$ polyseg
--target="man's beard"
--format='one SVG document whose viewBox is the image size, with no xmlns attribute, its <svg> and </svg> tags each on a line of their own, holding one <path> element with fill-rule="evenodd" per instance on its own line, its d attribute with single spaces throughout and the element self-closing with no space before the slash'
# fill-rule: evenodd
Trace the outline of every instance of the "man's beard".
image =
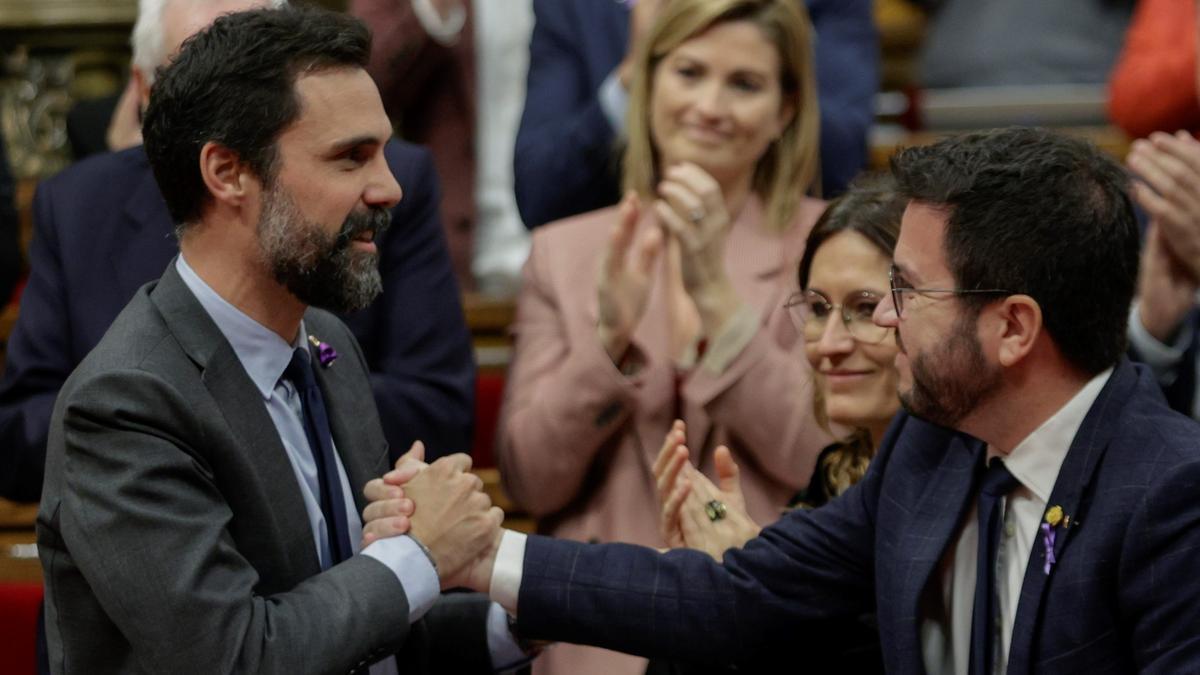
<svg viewBox="0 0 1200 675">
<path fill-rule="evenodd" d="M 355 237 L 366 231 L 373 231 L 377 239 L 390 226 L 391 216 L 385 208 L 373 208 L 364 213 L 351 212 L 337 234 L 328 234 L 318 223 L 308 220 L 302 215 L 289 194 L 276 185 L 271 187 L 265 195 L 258 228 L 261 253 L 274 278 L 305 304 L 344 313 L 356 311 L 369 305 L 382 290 L 377 253 L 355 250 L 352 244 Z"/>
<path fill-rule="evenodd" d="M 1001 376 L 1000 368 L 990 368 L 984 358 L 978 337 L 974 333 L 974 318 L 969 320 L 964 316 L 956 322 L 954 332 L 936 353 L 921 353 L 910 359 L 912 385 L 910 390 L 899 392 L 901 403 L 908 412 L 939 425 L 952 428 L 975 409 L 999 387 Z M 895 336 L 900 349 L 906 353 L 898 330 Z"/>
</svg>

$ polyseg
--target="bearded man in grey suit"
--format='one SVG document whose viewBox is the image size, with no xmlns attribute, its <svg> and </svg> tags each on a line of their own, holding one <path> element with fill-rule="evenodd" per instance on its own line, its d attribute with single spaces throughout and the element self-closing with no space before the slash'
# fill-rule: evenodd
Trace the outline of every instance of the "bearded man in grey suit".
<svg viewBox="0 0 1200 675">
<path fill-rule="evenodd" d="M 388 211 L 402 196 L 382 153 L 391 130 L 374 85 L 364 69 L 371 43 L 366 28 L 350 17 L 317 10 L 275 9 L 227 15 L 188 42 L 154 84 L 144 128 L 146 150 L 180 236 L 180 254 L 157 281 L 142 288 L 67 382 L 53 412 L 37 539 L 45 575 L 50 662 L 53 672 L 261 673 L 488 671 L 523 659 L 500 608 L 473 594 L 439 597 L 440 590 L 477 581 L 475 564 L 499 537 L 500 512 L 489 503 L 463 454 L 429 464 L 402 460 L 412 479 L 398 489 L 407 536 L 362 542 L 361 487 L 387 470 L 387 451 L 362 354 L 349 329 L 320 307 L 344 311 L 367 305 L 381 289 L 374 240 L 389 225 Z"/>
</svg>

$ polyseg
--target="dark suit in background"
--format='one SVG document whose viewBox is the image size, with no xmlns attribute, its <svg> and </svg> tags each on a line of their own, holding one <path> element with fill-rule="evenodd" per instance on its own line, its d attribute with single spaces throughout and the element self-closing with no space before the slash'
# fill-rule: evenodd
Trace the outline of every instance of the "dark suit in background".
<svg viewBox="0 0 1200 675">
<path fill-rule="evenodd" d="M 624 57 L 629 36 L 629 9 L 625 3 L 608 0 L 534 0 L 535 25 L 530 44 L 530 64 L 526 102 L 518 133 L 514 159 L 516 200 L 524 222 L 529 228 L 617 203 L 619 195 L 618 159 L 614 131 L 603 111 L 597 94 L 601 85 Z M 824 196 L 838 195 L 864 166 L 867 158 L 867 132 L 874 118 L 874 97 L 879 87 L 879 41 L 869 0 L 806 0 L 815 34 L 815 63 L 820 105 L 822 183 Z"/>
<path fill-rule="evenodd" d="M 0 309 L 7 305 L 21 272 L 21 256 L 19 238 L 19 223 L 15 205 L 15 181 L 9 167 L 7 153 L 3 136 L 0 133 Z"/>
<path fill-rule="evenodd" d="M 56 673 L 345 673 L 396 651 L 403 672 L 491 672 L 485 626 L 489 602 L 481 595 L 460 595 L 440 603 L 410 628 L 407 598 L 395 574 L 380 561 L 358 554 L 322 572 L 303 498 L 286 451 L 259 392 L 223 334 L 184 283 L 172 262 L 159 281 L 139 289 L 101 341 L 63 386 L 54 414 L 47 454 L 47 479 L 38 519 L 38 543 L 46 580 L 47 628 L 51 644 L 63 647 L 51 657 Z M 330 367 L 313 369 L 328 411 L 333 441 L 351 486 L 360 486 L 389 468 L 388 452 L 368 382 L 366 363 L 353 334 L 332 315 L 312 308 L 304 316 L 306 329 L 331 345 L 342 356 Z M 353 490 L 359 512 L 365 505 L 359 490 Z"/>
<path fill-rule="evenodd" d="M 34 201 L 35 235 L 30 249 L 31 273 L 10 343 L 4 376 L 0 383 L 0 495 L 20 501 L 37 501 L 41 489 L 46 438 L 55 397 L 72 370 L 99 341 L 115 317 L 143 283 L 156 279 L 178 250 L 171 219 L 141 147 L 87 159 L 40 185 Z M 367 309 L 345 318 L 363 348 L 387 439 L 397 456 L 420 438 L 432 456 L 470 450 L 475 371 L 471 345 L 438 216 L 439 189 L 428 152 L 397 141 L 387 146 L 386 157 L 405 195 L 393 212 L 393 226 L 378 242 L 384 293 Z"/>
<path fill-rule="evenodd" d="M 832 617 L 849 617 L 876 607 L 886 670 L 892 674 L 924 673 L 920 628 L 924 603 L 940 598 L 940 563 L 971 506 L 986 447 L 981 441 L 901 414 L 891 427 L 864 480 L 819 510 L 791 512 L 741 549 L 727 552 L 722 567 L 702 552 L 681 550 L 662 555 L 646 548 L 618 544 L 594 546 L 539 537 L 528 539 L 518 605 L 520 628 L 525 637 L 582 642 L 633 653 L 715 665 L 737 662 L 754 667 L 775 656 L 793 664 L 798 650 L 822 647 L 805 644 L 808 626 Z M 1200 549 L 1200 426 L 1168 409 L 1150 371 L 1125 361 L 1118 364 L 1074 437 L 1048 503 L 1061 506 L 1077 526 L 1058 529 L 1054 547 L 1058 562 L 1044 574 L 1042 537 L 1037 538 L 1020 590 L 1007 673 L 1200 673 L 1200 583 L 1195 580 L 1195 552 Z"/>
</svg>

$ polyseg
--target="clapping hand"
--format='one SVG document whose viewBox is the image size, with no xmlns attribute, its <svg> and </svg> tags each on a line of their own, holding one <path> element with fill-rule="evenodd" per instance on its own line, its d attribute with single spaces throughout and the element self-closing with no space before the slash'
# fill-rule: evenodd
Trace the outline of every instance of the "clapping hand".
<svg viewBox="0 0 1200 675">
<path fill-rule="evenodd" d="M 725 269 L 725 242 L 732 222 L 719 183 L 699 166 L 687 162 L 668 168 L 658 187 L 660 198 L 654 204 L 655 212 L 663 226 L 681 248 L 680 260 L 683 285 L 694 303 L 700 318 L 702 334 L 716 335 L 728 319 L 736 312 L 740 302 Z"/>
<path fill-rule="evenodd" d="M 660 530 L 670 547 L 686 547 L 701 550 L 720 561 L 725 550 L 743 545 L 762 530 L 747 514 L 738 469 L 728 448 L 720 445 L 715 451 L 714 460 L 720 488 L 688 462 L 684 422 L 677 420 L 668 433 L 654 466 L 657 493 L 660 505 Z"/>
<path fill-rule="evenodd" d="M 1153 223 L 1158 225 L 1167 249 L 1174 255 L 1193 279 L 1200 282 L 1200 142 L 1187 133 L 1182 131 L 1173 135 L 1159 132 L 1152 134 L 1148 139 L 1135 141 L 1126 160 L 1127 164 L 1143 181 L 1134 184 L 1134 194 L 1138 202 L 1150 216 Z"/>
<path fill-rule="evenodd" d="M 1168 342 L 1194 303 L 1195 294 L 1200 281 L 1200 143 L 1184 131 L 1173 135 L 1158 132 L 1134 143 L 1126 161 L 1128 165 L 1143 181 L 1134 184 L 1134 196 L 1151 218 L 1142 251 L 1138 288 L 1140 321 L 1149 333 L 1161 342 Z"/>
<path fill-rule="evenodd" d="M 650 291 L 655 262 L 662 249 L 663 237 L 661 230 L 656 227 L 648 228 L 639 239 L 636 235 L 641 209 L 637 195 L 631 191 L 625 195 L 618 208 L 618 221 L 612 230 L 609 244 L 602 261 L 597 285 L 598 301 L 598 332 L 602 345 L 614 363 L 619 363 L 629 346 L 634 330 L 644 314 Z"/>
</svg>

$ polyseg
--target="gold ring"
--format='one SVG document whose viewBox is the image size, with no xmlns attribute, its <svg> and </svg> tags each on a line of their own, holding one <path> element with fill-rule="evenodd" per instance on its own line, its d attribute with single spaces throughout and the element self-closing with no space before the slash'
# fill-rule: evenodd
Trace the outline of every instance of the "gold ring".
<svg viewBox="0 0 1200 675">
<path fill-rule="evenodd" d="M 705 512 L 710 521 L 715 522 L 724 519 L 727 514 L 727 507 L 723 502 L 714 499 L 704 504 Z"/>
</svg>

